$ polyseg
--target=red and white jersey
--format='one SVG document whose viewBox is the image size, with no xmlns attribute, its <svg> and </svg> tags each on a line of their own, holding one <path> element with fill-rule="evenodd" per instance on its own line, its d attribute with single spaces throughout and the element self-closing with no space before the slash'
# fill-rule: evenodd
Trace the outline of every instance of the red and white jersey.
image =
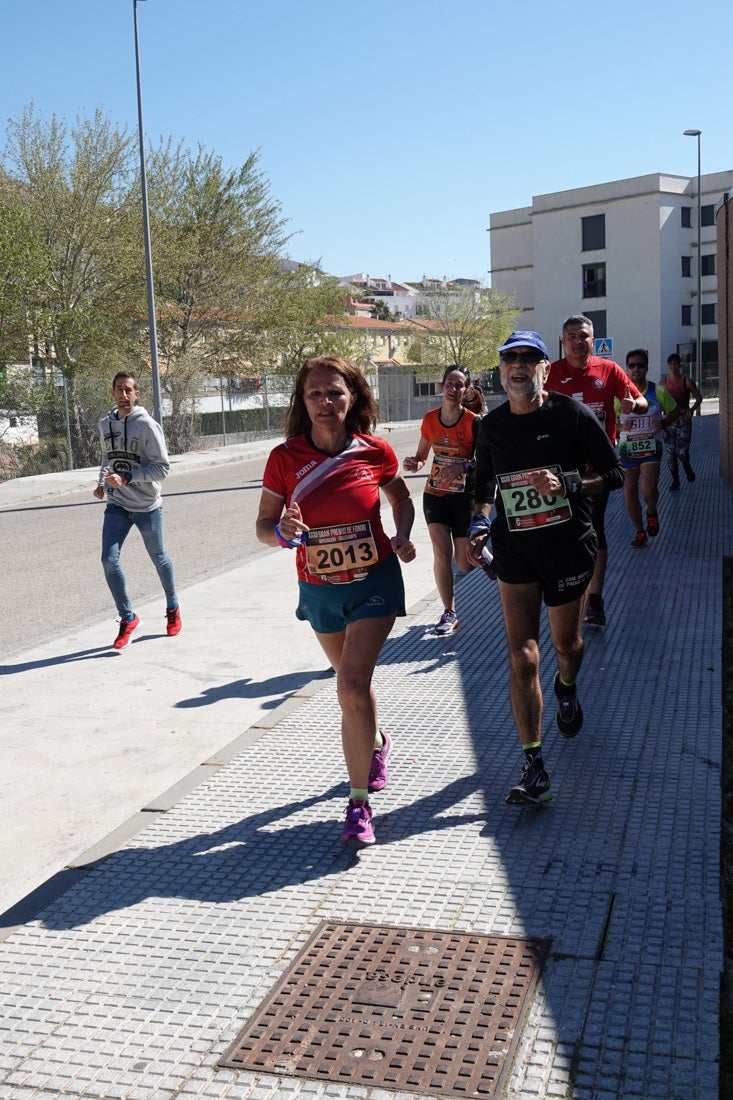
<svg viewBox="0 0 733 1100">
<path fill-rule="evenodd" d="M 594 412 L 612 443 L 616 443 L 616 411 L 613 399 L 623 400 L 627 386 L 633 398 L 641 397 L 640 391 L 630 380 L 623 368 L 613 361 L 592 355 L 584 368 L 573 367 L 565 358 L 553 362 L 545 386 L 546 390 L 565 394 L 586 405 Z"/>
<path fill-rule="evenodd" d="M 309 529 L 307 541 L 297 548 L 296 558 L 298 578 L 309 583 L 342 583 L 357 579 L 373 566 L 389 557 L 392 552 L 391 542 L 382 526 L 380 510 L 380 488 L 391 483 L 399 474 L 399 462 L 391 447 L 385 440 L 367 435 L 355 434 L 344 450 L 333 456 L 318 450 L 304 434 L 290 439 L 273 449 L 267 461 L 263 477 L 263 490 L 282 499 L 286 507 L 296 502 Z"/>
</svg>

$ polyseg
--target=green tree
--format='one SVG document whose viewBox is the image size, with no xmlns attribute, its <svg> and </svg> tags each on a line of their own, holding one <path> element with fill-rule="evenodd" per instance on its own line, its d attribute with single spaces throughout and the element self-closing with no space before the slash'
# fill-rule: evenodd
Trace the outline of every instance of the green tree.
<svg viewBox="0 0 733 1100">
<path fill-rule="evenodd" d="M 46 252 L 41 235 L 28 210 L 24 207 L 16 184 L 0 173 L 0 371 L 4 377 L 7 363 L 29 362 L 29 315 L 35 308 L 47 273 Z"/>
<path fill-rule="evenodd" d="M 130 309 L 135 267 L 130 257 L 142 247 L 136 243 L 134 193 L 131 188 L 132 142 L 126 131 L 117 128 L 97 110 L 92 118 L 78 118 L 71 130 L 54 116 L 45 121 L 30 105 L 19 119 L 9 121 L 6 165 L 25 212 L 45 248 L 43 279 L 32 295 L 25 296 L 35 358 L 62 373 L 67 387 L 76 465 L 89 465 L 97 459 L 96 425 L 82 401 L 78 378 L 104 377 L 107 390 L 109 356 L 134 347 L 136 319 Z"/>
<path fill-rule="evenodd" d="M 302 264 L 290 271 L 284 271 L 272 284 L 268 315 L 265 320 L 268 360 L 284 373 L 296 373 L 305 358 L 321 355 L 352 355 L 353 342 L 347 333 L 334 327 L 329 321 L 344 316 L 349 293 L 347 288 L 339 286 L 337 279 L 323 274 L 317 266 Z"/>
<path fill-rule="evenodd" d="M 394 314 L 387 304 L 383 299 L 377 299 L 374 305 L 373 312 L 375 319 L 390 322 L 395 320 Z"/>
<path fill-rule="evenodd" d="M 423 319 L 426 323 L 422 333 L 416 337 L 408 353 L 409 360 L 440 373 L 446 364 L 455 363 L 468 368 L 474 377 L 498 363 L 498 348 L 512 330 L 519 312 L 512 298 L 476 284 L 458 288 L 446 287 L 427 296 L 423 307 Z"/>
<path fill-rule="evenodd" d="M 287 239 L 279 204 L 270 196 L 268 182 L 258 169 L 258 153 L 251 154 L 240 168 L 226 171 L 219 156 L 199 148 L 197 155 L 169 142 L 150 154 L 148 175 L 158 339 L 161 362 L 161 389 L 172 403 L 171 449 L 177 449 L 178 421 L 186 422 L 203 375 L 256 373 L 252 364 L 266 344 L 266 326 L 273 285 L 279 276 L 280 253 Z"/>
</svg>

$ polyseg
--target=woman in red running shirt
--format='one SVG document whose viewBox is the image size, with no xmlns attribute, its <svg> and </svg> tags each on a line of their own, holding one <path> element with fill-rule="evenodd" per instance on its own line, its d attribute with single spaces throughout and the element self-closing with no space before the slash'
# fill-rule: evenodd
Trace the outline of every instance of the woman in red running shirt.
<svg viewBox="0 0 733 1100">
<path fill-rule="evenodd" d="M 392 745 L 389 735 L 379 727 L 372 679 L 379 653 L 398 615 L 405 615 L 405 595 L 399 561 L 413 561 L 416 551 L 410 539 L 415 507 L 390 444 L 371 434 L 376 426 L 377 407 L 364 376 L 351 361 L 337 356 L 308 359 L 299 371 L 286 422 L 286 441 L 272 450 L 265 468 L 256 532 L 261 543 L 294 549 L 300 597 L 295 616 L 309 623 L 336 673 L 338 699 L 342 714 L 342 745 L 351 786 L 342 841 L 357 848 L 375 842 L 368 792 L 381 790 L 387 783 L 386 761 Z M 396 534 L 390 538 L 383 529 L 380 511 L 380 489 L 390 503 Z"/>
</svg>

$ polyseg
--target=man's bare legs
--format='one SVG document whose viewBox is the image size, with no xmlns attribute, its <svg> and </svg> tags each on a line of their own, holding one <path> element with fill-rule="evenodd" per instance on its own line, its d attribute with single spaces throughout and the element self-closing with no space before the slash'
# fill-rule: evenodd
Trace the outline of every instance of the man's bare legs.
<svg viewBox="0 0 733 1100">
<path fill-rule="evenodd" d="M 499 581 L 510 665 L 510 699 L 516 727 L 525 755 L 526 762 L 521 781 L 509 793 L 506 800 L 511 803 L 538 803 L 551 798 L 550 787 L 542 756 L 542 734 L 543 700 L 540 679 L 539 631 L 542 596 L 539 584 L 509 584 Z M 558 661 L 558 675 L 555 680 L 555 690 L 559 700 L 567 696 L 577 708 L 574 718 L 564 730 L 558 708 L 558 725 L 565 736 L 574 736 L 582 723 L 582 711 L 577 704 L 575 680 L 583 659 L 583 642 L 580 630 L 585 597 L 580 597 L 570 603 L 548 608 L 551 639 Z"/>
</svg>

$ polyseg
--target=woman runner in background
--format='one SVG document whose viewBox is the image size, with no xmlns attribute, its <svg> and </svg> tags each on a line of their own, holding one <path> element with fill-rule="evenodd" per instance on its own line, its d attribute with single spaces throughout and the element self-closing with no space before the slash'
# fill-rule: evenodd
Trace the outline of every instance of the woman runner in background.
<svg viewBox="0 0 733 1100">
<path fill-rule="evenodd" d="M 672 424 L 664 429 L 663 438 L 667 463 L 671 476 L 670 490 L 680 490 L 679 472 L 679 463 L 682 464 L 688 482 L 694 482 L 695 476 L 690 460 L 690 449 L 692 429 L 692 419 L 702 400 L 702 396 L 694 381 L 682 372 L 681 357 L 675 353 L 668 355 L 667 366 L 668 372 L 662 383 L 676 402 L 681 411 L 679 418 Z M 690 406 L 690 396 L 695 403 Z"/>
<path fill-rule="evenodd" d="M 433 454 L 432 467 L 423 492 L 423 508 L 433 549 L 435 582 L 444 610 L 433 632 L 438 636 L 447 636 L 457 629 L 458 621 L 455 611 L 453 564 L 454 553 L 458 569 L 467 574 L 473 567 L 467 556 L 468 530 L 472 513 L 472 495 L 469 475 L 473 469 L 473 456 L 476 431 L 481 419 L 462 405 L 470 383 L 469 372 L 463 367 L 454 364 L 446 367 L 441 384 L 442 406 L 426 413 L 421 423 L 421 435 L 416 454 L 404 460 L 404 468 L 409 472 L 418 472 L 425 464 L 432 448 Z"/>
</svg>

